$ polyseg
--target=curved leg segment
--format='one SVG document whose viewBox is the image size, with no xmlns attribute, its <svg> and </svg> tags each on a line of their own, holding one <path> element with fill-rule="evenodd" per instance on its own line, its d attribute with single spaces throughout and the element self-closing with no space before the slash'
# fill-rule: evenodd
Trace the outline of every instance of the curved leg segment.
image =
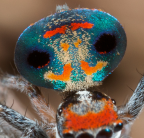
<svg viewBox="0 0 144 138">
<path fill-rule="evenodd" d="M 140 113 L 142 111 L 144 103 L 144 76 L 143 76 L 138 85 L 133 94 L 129 100 L 125 105 L 121 106 L 118 107 L 118 114 L 120 119 L 124 120 L 125 126 L 123 127 L 127 130 L 125 131 L 131 131 L 129 130 L 128 130 L 133 122 Z"/>
<path fill-rule="evenodd" d="M 52 138 L 54 138 L 56 134 L 56 122 L 55 117 L 56 113 L 53 110 L 50 105 L 48 105 L 41 92 L 38 88 L 37 86 L 33 85 L 27 81 L 23 78 L 18 76 L 7 75 L 0 77 L 0 85 L 11 89 L 16 89 L 27 94 L 34 108 L 41 118 L 42 119 L 43 127 L 48 135 Z M 38 130 L 38 129 L 30 125 L 30 127 L 25 126 L 24 128 L 28 128 L 24 131 L 27 133 L 30 128 L 34 130 L 34 129 Z M 25 122 L 22 123 L 25 124 Z M 14 112 L 16 113 L 15 110 Z M 23 121 L 22 119 L 21 121 Z M 15 125 L 14 123 L 13 125 Z"/>
<path fill-rule="evenodd" d="M 11 127 L 16 129 L 14 130 L 19 132 L 15 132 L 16 134 L 19 133 L 19 137 L 24 138 L 48 138 L 48 136 L 47 136 L 45 131 L 34 121 L 23 116 L 17 112 L 12 109 L 7 107 L 8 106 L 0 105 L 0 116 L 1 124 L 3 124 L 3 122 L 7 122 L 7 126 L 5 127 L 9 128 L 8 127 L 10 128 Z M 10 137 L 11 137 L 10 134 L 6 134 Z M 12 136 L 15 137 L 17 136 Z"/>
</svg>

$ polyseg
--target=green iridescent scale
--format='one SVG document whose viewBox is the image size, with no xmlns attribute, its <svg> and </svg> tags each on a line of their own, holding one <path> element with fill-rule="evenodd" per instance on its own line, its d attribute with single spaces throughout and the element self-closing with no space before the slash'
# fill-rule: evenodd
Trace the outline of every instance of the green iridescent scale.
<svg viewBox="0 0 144 138">
<path fill-rule="evenodd" d="M 40 86 L 53 89 L 64 91 L 69 91 L 86 89 L 97 85 L 117 67 L 121 60 L 124 55 L 126 47 L 126 36 L 123 28 L 117 19 L 109 14 L 105 12 L 97 10 L 83 9 L 74 9 L 72 10 L 64 11 L 56 13 L 55 14 L 42 19 L 26 28 L 19 38 L 16 46 L 15 53 L 15 61 L 17 68 L 21 75 L 34 84 Z"/>
</svg>

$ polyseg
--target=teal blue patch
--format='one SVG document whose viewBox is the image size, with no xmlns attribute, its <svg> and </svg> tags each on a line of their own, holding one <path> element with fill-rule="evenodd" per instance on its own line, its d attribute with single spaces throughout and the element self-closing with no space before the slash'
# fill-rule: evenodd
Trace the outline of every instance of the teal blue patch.
<svg viewBox="0 0 144 138">
<path fill-rule="evenodd" d="M 85 75 L 82 73 L 77 73 L 74 71 L 72 76 L 70 77 L 72 81 L 73 82 L 77 82 L 81 80 L 82 81 L 84 81 L 86 76 L 87 75 Z"/>
<path fill-rule="evenodd" d="M 100 71 L 95 72 L 97 73 L 93 73 L 92 81 L 96 82 L 100 82 L 106 77 L 105 74 L 105 69 L 104 68 Z"/>
<path fill-rule="evenodd" d="M 66 85 L 67 84 L 62 81 L 58 81 L 60 80 L 56 81 L 52 81 L 54 89 L 57 90 L 61 90 L 65 89 Z"/>
</svg>

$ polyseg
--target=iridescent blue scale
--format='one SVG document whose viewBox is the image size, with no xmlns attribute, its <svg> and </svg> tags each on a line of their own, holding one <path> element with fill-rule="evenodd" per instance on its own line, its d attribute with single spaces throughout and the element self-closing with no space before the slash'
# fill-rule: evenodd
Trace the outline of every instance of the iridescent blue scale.
<svg viewBox="0 0 144 138">
<path fill-rule="evenodd" d="M 40 20 L 27 28 L 20 36 L 17 43 L 15 51 L 15 62 L 19 72 L 24 77 L 32 83 L 39 86 L 65 91 L 82 90 L 94 86 L 99 85 L 99 83 L 117 67 L 123 56 L 125 52 L 126 46 L 126 36 L 123 28 L 116 18 L 105 12 L 99 10 L 81 9 L 72 9 L 74 10 L 63 11 L 47 17 Z"/>
</svg>

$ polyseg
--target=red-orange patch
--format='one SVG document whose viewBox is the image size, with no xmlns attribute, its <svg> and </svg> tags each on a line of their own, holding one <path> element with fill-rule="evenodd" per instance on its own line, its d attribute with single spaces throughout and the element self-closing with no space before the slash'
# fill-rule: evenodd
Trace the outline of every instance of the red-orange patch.
<svg viewBox="0 0 144 138">
<path fill-rule="evenodd" d="M 90 67 L 88 63 L 84 61 L 81 61 L 81 66 L 82 70 L 84 70 L 87 75 L 91 75 L 99 70 L 100 70 L 107 65 L 107 62 L 103 62 L 101 61 L 97 62 L 96 66 L 92 67 Z"/>
<path fill-rule="evenodd" d="M 66 133 L 70 131 L 70 130 L 77 131 L 84 129 L 94 129 L 102 126 L 111 124 L 112 123 L 117 120 L 118 116 L 116 112 L 113 109 L 113 104 L 109 99 L 106 104 L 103 110 L 98 113 L 90 112 L 90 110 L 87 114 L 83 115 L 79 115 L 71 111 L 70 108 L 66 108 L 68 109 L 64 110 L 64 113 L 66 121 L 64 125 L 65 129 L 66 128 L 63 132 L 64 133 Z"/>
<path fill-rule="evenodd" d="M 79 28 L 90 29 L 95 25 L 87 22 L 84 23 L 71 23 L 71 30 L 73 31 Z"/>
<path fill-rule="evenodd" d="M 62 26 L 59 28 L 53 29 L 55 30 L 48 31 L 42 36 L 45 38 L 49 38 L 59 33 L 61 34 L 65 34 L 66 29 L 66 25 L 63 26 Z"/>
<path fill-rule="evenodd" d="M 49 63 L 50 62 L 46 63 L 46 64 L 42 66 L 38 66 L 39 69 L 44 67 L 48 65 Z"/>
<path fill-rule="evenodd" d="M 108 52 L 105 51 L 103 52 L 98 52 L 101 54 L 106 54 Z"/>
<path fill-rule="evenodd" d="M 73 68 L 72 68 L 70 63 L 65 65 L 64 64 L 63 70 L 64 70 L 62 74 L 60 75 L 56 75 L 53 73 L 48 73 L 46 76 L 46 78 L 50 79 L 55 80 L 68 81 L 70 78 L 71 72 Z"/>
<path fill-rule="evenodd" d="M 45 38 L 49 38 L 59 33 L 61 34 L 65 34 L 66 28 L 67 30 L 66 25 L 64 25 L 60 27 L 50 31 L 48 31 L 42 36 Z M 81 27 L 81 28 L 90 29 L 95 25 L 87 22 L 84 23 L 71 23 L 71 27 L 70 25 L 72 31 L 73 31 Z"/>
</svg>

